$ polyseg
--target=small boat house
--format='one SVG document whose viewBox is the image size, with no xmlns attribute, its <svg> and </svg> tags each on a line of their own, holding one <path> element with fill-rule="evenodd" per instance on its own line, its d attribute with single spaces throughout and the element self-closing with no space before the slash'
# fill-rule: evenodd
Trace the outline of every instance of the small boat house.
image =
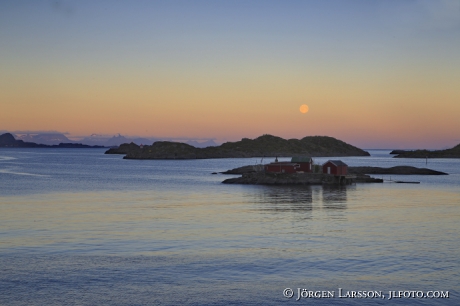
<svg viewBox="0 0 460 306">
<path fill-rule="evenodd" d="M 323 173 L 328 174 L 332 174 L 338 176 L 343 176 L 347 175 L 347 173 L 348 165 L 343 162 L 340 160 L 330 160 L 323 164 Z"/>
<path fill-rule="evenodd" d="M 274 173 L 296 173 L 298 168 L 300 167 L 300 165 L 295 163 L 285 162 L 275 162 L 268 164 L 264 165 L 264 168 L 265 172 Z"/>
<path fill-rule="evenodd" d="M 295 163 L 299 164 L 299 169 L 298 167 L 297 171 L 308 172 L 312 172 L 313 166 L 313 159 L 310 157 L 292 157 L 291 162 L 291 163 Z"/>
<path fill-rule="evenodd" d="M 285 173 L 308 172 L 312 172 L 312 166 L 313 162 L 312 158 L 308 157 L 293 157 L 290 162 L 277 162 L 276 158 L 276 161 L 269 164 L 264 165 L 265 172 L 272 173 Z"/>
</svg>

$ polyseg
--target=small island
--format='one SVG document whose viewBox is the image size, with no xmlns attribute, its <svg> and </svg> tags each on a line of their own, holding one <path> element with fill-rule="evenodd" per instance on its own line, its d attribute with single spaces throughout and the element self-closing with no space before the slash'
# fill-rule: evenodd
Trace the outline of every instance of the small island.
<svg viewBox="0 0 460 306">
<path fill-rule="evenodd" d="M 228 184 L 244 184 L 267 185 L 313 185 L 336 184 L 345 185 L 355 183 L 382 183 L 383 179 L 370 177 L 369 174 L 384 174 L 407 175 L 447 175 L 447 173 L 424 168 L 419 168 L 408 166 L 398 166 L 389 168 L 373 167 L 349 167 L 341 161 L 327 161 L 324 165 L 315 167 L 310 167 L 311 172 L 297 171 L 289 173 L 281 172 L 281 167 L 290 165 L 297 159 L 293 158 L 290 162 L 273 163 L 265 165 L 244 166 L 221 172 L 223 174 L 233 174 L 242 175 L 239 177 L 226 179 L 221 183 Z M 341 164 L 344 169 L 341 173 L 328 173 L 327 167 L 330 162 Z M 280 171 L 274 172 L 270 170 L 270 165 L 280 165 Z M 394 181 L 401 183 L 406 183 L 408 182 Z"/>
<path fill-rule="evenodd" d="M 335 138 L 324 136 L 308 136 L 301 139 L 284 139 L 280 137 L 269 135 L 264 135 L 254 139 L 243 138 L 241 141 L 233 142 L 228 142 L 216 147 L 197 148 L 187 144 L 178 142 L 161 141 L 155 142 L 151 145 L 139 146 L 133 143 L 127 144 L 123 144 L 116 148 L 109 149 L 105 154 L 125 154 L 124 159 L 196 159 L 219 158 L 238 158 L 261 157 L 273 156 L 284 157 L 307 155 L 312 157 L 325 156 L 369 156 L 369 153 Z"/>
<path fill-rule="evenodd" d="M 393 158 L 460 158 L 460 144 L 459 144 L 454 147 L 449 149 L 443 150 L 436 150 L 432 151 L 428 150 L 416 150 L 412 151 L 396 150 L 393 151 L 389 154 L 398 154 Z"/>
<path fill-rule="evenodd" d="M 321 173 L 296 173 L 292 174 L 282 173 L 273 173 L 256 172 L 252 173 L 246 173 L 239 177 L 226 179 L 221 183 L 228 184 L 241 184 L 264 185 L 347 185 L 358 182 L 361 183 L 382 183 L 384 179 L 373 178 L 367 175 L 345 176 L 341 179 L 339 179 L 333 175 Z"/>
</svg>

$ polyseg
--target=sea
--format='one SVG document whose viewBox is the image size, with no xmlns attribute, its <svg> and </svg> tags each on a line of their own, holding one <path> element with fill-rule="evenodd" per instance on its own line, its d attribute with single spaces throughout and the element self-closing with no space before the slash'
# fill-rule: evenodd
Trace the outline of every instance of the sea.
<svg viewBox="0 0 460 306">
<path fill-rule="evenodd" d="M 395 175 L 373 175 L 386 181 L 382 183 L 363 183 L 343 186 L 274 186 L 221 184 L 223 180 L 234 176 L 215 173 L 241 166 L 272 162 L 274 158 L 209 159 L 203 160 L 124 160 L 122 155 L 104 155 L 104 149 L 1 148 L 0 153 L 0 305 L 460 305 L 460 159 L 393 159 L 390 150 L 369 150 L 371 157 L 314 158 L 315 163 L 323 163 L 330 159 L 339 159 L 351 166 L 373 166 L 386 167 L 405 165 L 428 168 L 449 173 L 441 176 Z M 421 184 L 397 184 L 395 180 L 416 181 Z"/>
</svg>

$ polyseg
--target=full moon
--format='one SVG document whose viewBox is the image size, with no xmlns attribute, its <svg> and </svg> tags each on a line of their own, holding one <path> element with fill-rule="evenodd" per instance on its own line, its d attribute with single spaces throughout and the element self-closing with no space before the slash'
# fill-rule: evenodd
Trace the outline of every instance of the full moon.
<svg viewBox="0 0 460 306">
<path fill-rule="evenodd" d="M 307 105 L 304 104 L 300 106 L 300 112 L 303 113 L 307 113 L 309 109 Z"/>
</svg>

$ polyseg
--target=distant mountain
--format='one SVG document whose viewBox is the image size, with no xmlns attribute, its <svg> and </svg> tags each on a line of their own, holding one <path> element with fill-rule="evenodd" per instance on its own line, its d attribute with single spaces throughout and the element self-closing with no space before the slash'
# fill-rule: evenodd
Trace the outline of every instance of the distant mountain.
<svg viewBox="0 0 460 306">
<path fill-rule="evenodd" d="M 114 136 L 112 137 L 105 141 L 107 142 L 103 143 L 106 144 L 108 146 L 118 146 L 122 143 L 132 142 L 132 140 L 125 137 L 119 134 L 120 135 Z"/>
<path fill-rule="evenodd" d="M 62 143 L 51 145 L 42 144 L 38 144 L 33 142 L 26 142 L 22 140 L 16 140 L 14 136 L 10 133 L 6 133 L 1 135 L 0 136 L 0 147 L 17 148 L 105 148 L 102 146 L 92 146 L 86 145 L 79 143 Z"/>
<path fill-rule="evenodd" d="M 132 142 L 137 144 L 139 145 L 143 144 L 141 145 L 146 145 L 151 144 L 155 141 L 156 141 L 155 139 L 141 138 L 134 138 L 133 137 Z"/>
<path fill-rule="evenodd" d="M 195 140 L 190 140 L 185 143 L 198 148 L 203 148 L 213 146 L 217 146 L 217 142 L 216 144 L 213 140 L 208 140 L 203 142 L 193 141 Z"/>
<path fill-rule="evenodd" d="M 123 144 L 119 148 L 107 150 L 106 154 L 126 154 L 125 159 L 192 159 L 215 158 L 230 158 L 276 156 L 281 157 L 304 156 L 316 157 L 321 156 L 369 156 L 369 153 L 344 142 L 331 137 L 323 136 L 310 136 L 300 139 L 291 139 L 287 140 L 282 138 L 270 135 L 264 135 L 254 139 L 243 138 L 240 142 L 228 142 L 218 146 L 202 148 L 197 148 L 188 144 L 176 142 L 162 141 L 158 141 L 149 146 L 140 147 L 134 144 Z"/>
<path fill-rule="evenodd" d="M 73 142 L 73 141 L 69 139 L 64 135 L 60 133 L 42 133 L 38 134 L 32 134 L 16 135 L 17 140 L 22 140 L 25 142 L 33 142 L 38 144 L 55 145 L 59 144 L 60 143 L 69 143 Z"/>
<path fill-rule="evenodd" d="M 460 144 L 452 148 L 444 150 L 436 150 L 432 151 L 426 150 L 419 150 L 409 151 L 399 152 L 399 155 L 395 156 L 395 158 L 460 158 Z"/>
<path fill-rule="evenodd" d="M 120 134 L 110 137 L 94 134 L 93 135 L 85 137 L 77 142 L 79 143 L 93 146 L 95 145 L 107 147 L 116 147 L 124 143 L 130 143 L 132 142 L 138 145 L 149 145 L 158 140 L 154 138 L 134 137 L 124 136 Z M 60 143 L 76 143 L 76 141 L 67 138 L 64 134 L 58 133 L 32 133 L 24 133 L 13 135 L 17 140 L 21 140 L 25 142 L 31 142 L 39 144 L 53 145 L 57 145 Z M 190 140 L 186 142 L 195 147 L 199 147 L 201 148 L 211 146 L 218 146 L 213 140 L 209 140 L 201 142 L 194 140 Z"/>
<path fill-rule="evenodd" d="M 145 144 L 152 144 L 155 140 L 150 139 L 146 138 L 128 138 L 119 134 L 110 138 L 93 134 L 92 136 L 86 137 L 81 140 L 81 142 L 85 144 L 96 145 L 102 145 L 108 147 L 115 147 L 120 145 L 124 143 L 130 143 L 132 142 L 138 145 Z"/>
<path fill-rule="evenodd" d="M 109 147 L 116 147 L 122 144 L 127 143 L 133 143 L 137 145 L 150 145 L 154 142 L 159 140 L 154 138 L 132 137 L 127 137 L 120 134 L 114 136 L 110 138 L 94 134 L 84 138 L 80 141 L 85 144 L 96 145 L 101 145 Z M 186 141 L 186 143 L 195 147 L 202 148 L 212 146 L 218 146 L 213 140 L 209 140 L 202 142 L 197 141 L 193 140 Z"/>
</svg>

